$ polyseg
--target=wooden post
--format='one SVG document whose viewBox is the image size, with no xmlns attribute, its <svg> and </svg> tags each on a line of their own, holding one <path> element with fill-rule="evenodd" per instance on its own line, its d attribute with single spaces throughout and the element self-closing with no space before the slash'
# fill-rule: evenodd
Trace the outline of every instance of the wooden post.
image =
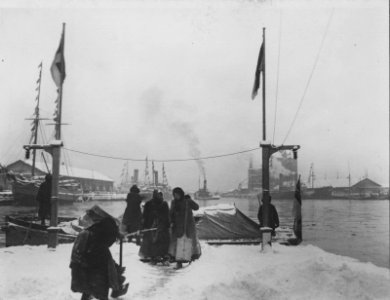
<svg viewBox="0 0 390 300">
<path fill-rule="evenodd" d="M 52 184 L 51 207 L 51 213 L 50 226 L 48 230 L 48 248 L 56 248 L 58 241 L 57 233 L 58 233 L 57 227 L 58 221 L 58 190 L 60 170 L 60 158 L 61 146 L 54 146 L 52 149 L 52 156 L 53 160 L 52 169 Z"/>
<path fill-rule="evenodd" d="M 275 146 L 270 143 L 266 142 L 261 142 L 262 154 L 262 198 L 263 206 L 262 210 L 263 226 L 261 229 L 262 237 L 262 251 L 267 252 L 272 249 L 271 236 L 272 230 L 270 227 L 270 208 L 270 192 L 269 169 L 269 161 L 272 155 L 277 152 L 283 150 L 291 150 L 296 151 L 301 147 L 297 145 L 291 145 Z"/>
</svg>

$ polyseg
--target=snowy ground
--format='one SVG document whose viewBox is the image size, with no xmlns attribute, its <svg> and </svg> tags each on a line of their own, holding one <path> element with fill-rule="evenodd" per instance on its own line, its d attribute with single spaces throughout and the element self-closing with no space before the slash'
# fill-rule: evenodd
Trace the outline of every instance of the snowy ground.
<svg viewBox="0 0 390 300">
<path fill-rule="evenodd" d="M 274 244 L 274 253 L 263 254 L 259 252 L 261 246 L 216 246 L 202 245 L 203 254 L 200 260 L 181 270 L 175 270 L 171 267 L 153 266 L 139 262 L 137 254 L 138 248 L 133 244 L 124 244 L 124 264 L 127 268 L 126 273 L 127 279 L 130 283 L 129 293 L 120 299 L 246 299 L 387 299 L 390 294 L 390 269 L 381 268 L 369 263 L 362 263 L 351 258 L 334 255 L 310 245 L 291 247 Z M 70 279 L 69 258 L 72 245 L 60 245 L 56 251 L 49 251 L 46 246 L 35 246 L 13 247 L 0 249 L 0 300 L 24 299 L 55 300 L 79 299 L 81 295 L 70 292 Z M 114 257 L 118 258 L 119 246 L 115 244 L 111 249 Z"/>
</svg>

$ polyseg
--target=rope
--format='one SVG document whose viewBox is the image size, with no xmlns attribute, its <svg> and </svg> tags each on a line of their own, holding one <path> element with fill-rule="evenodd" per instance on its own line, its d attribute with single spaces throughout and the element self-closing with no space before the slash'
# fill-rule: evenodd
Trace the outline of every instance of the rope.
<svg viewBox="0 0 390 300">
<path fill-rule="evenodd" d="M 283 145 L 286 141 L 288 137 L 297 118 L 299 112 L 302 106 L 303 100 L 304 100 L 309 86 L 315 70 L 319 60 L 320 54 L 324 44 L 325 39 L 327 35 L 327 34 L 334 12 L 335 9 L 333 8 L 329 17 L 323 37 L 317 54 L 315 60 L 315 62 L 312 69 L 310 74 L 306 85 L 302 96 L 297 110 L 294 116 L 293 120 L 285 137 L 282 144 Z"/>
<path fill-rule="evenodd" d="M 194 158 L 190 158 L 176 159 L 177 158 L 169 159 L 153 159 L 154 162 L 175 162 L 194 161 L 201 160 L 212 159 L 230 156 L 236 155 L 249 152 L 255 151 L 261 149 L 258 147 L 254 148 L 236 152 L 224 154 Z M 139 161 L 145 161 L 145 158 L 128 158 L 124 157 L 112 156 L 97 154 L 66 148 L 62 148 L 68 151 L 86 155 L 104 158 L 118 160 Z"/>
<path fill-rule="evenodd" d="M 279 85 L 279 78 L 280 62 L 281 42 L 282 22 L 282 11 L 280 11 L 279 26 L 279 35 L 278 40 L 279 38 L 278 47 L 278 51 L 277 70 L 276 91 L 275 99 L 275 103 L 274 122 L 273 133 L 272 144 L 274 144 L 275 132 L 276 128 L 277 108 L 278 97 Z"/>
</svg>

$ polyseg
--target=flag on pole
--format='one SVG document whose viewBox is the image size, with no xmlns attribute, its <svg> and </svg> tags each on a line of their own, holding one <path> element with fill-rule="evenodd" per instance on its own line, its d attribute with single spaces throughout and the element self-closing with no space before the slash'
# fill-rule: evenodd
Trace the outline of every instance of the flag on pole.
<svg viewBox="0 0 390 300">
<path fill-rule="evenodd" d="M 63 29 L 59 46 L 55 54 L 55 56 L 50 69 L 53 80 L 58 88 L 62 87 L 63 81 L 65 80 L 66 74 L 65 69 L 64 48 L 64 40 L 65 28 L 65 24 L 63 24 Z"/>
<path fill-rule="evenodd" d="M 257 96 L 258 90 L 260 87 L 260 75 L 264 76 L 265 62 L 264 43 L 265 42 L 263 42 L 260 48 L 257 64 L 255 74 L 255 78 L 252 93 L 252 101 Z"/>
<path fill-rule="evenodd" d="M 299 241 L 302 241 L 302 217 L 301 210 L 302 204 L 301 193 L 301 189 L 300 176 L 297 182 L 295 191 L 294 210 L 294 223 L 293 230 L 295 235 Z"/>
</svg>

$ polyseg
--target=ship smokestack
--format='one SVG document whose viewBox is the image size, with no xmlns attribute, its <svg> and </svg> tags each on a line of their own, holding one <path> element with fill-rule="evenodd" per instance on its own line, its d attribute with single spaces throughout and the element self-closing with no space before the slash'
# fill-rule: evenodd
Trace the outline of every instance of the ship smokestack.
<svg viewBox="0 0 390 300">
<path fill-rule="evenodd" d="M 280 173 L 279 176 L 279 191 L 283 190 L 282 189 L 283 183 L 283 174 Z"/>
<path fill-rule="evenodd" d="M 206 192 L 207 189 L 207 181 L 208 180 L 204 179 L 204 187 L 203 187 Z"/>
<path fill-rule="evenodd" d="M 154 182 L 156 186 L 159 184 L 158 175 L 158 171 L 154 171 Z"/>
<path fill-rule="evenodd" d="M 134 169 L 133 178 L 133 182 L 136 184 L 138 184 L 139 172 L 139 170 L 138 169 Z"/>
</svg>

